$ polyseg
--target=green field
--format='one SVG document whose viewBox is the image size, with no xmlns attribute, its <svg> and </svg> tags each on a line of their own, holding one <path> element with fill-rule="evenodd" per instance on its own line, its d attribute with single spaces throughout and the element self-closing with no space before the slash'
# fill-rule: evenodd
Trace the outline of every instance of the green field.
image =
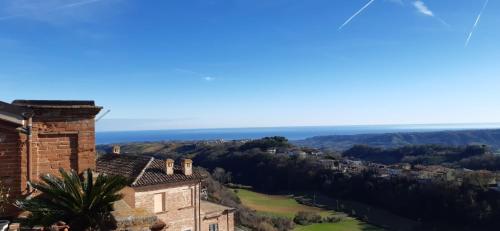
<svg viewBox="0 0 500 231">
<path fill-rule="evenodd" d="M 298 227 L 293 231 L 380 231 L 384 230 L 373 226 L 359 221 L 355 219 L 349 219 L 338 223 L 329 223 L 315 224 L 307 226 L 302 226 Z"/>
<path fill-rule="evenodd" d="M 335 214 L 335 211 L 328 210 L 299 204 L 295 199 L 290 196 L 282 195 L 269 195 L 248 190 L 242 189 L 238 189 L 237 194 L 244 205 L 262 214 L 282 217 L 293 218 L 298 211 L 305 211 L 316 212 L 325 217 L 329 215 Z M 306 226 L 299 226 L 293 231 L 370 231 L 380 231 L 384 230 L 375 227 L 353 218 L 347 218 L 346 220 L 338 223 L 331 223 L 317 224 Z"/>
</svg>

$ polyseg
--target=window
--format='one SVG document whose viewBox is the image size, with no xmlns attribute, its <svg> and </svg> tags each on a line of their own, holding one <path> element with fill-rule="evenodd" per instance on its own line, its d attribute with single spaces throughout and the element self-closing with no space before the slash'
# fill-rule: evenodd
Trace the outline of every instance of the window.
<svg viewBox="0 0 500 231">
<path fill-rule="evenodd" d="M 162 194 L 154 194 L 153 203 L 154 201 L 154 211 L 155 213 L 159 213 L 164 211 L 164 194 L 160 193 Z"/>
<path fill-rule="evenodd" d="M 209 227 L 209 231 L 218 231 L 218 224 L 210 224 Z"/>
</svg>

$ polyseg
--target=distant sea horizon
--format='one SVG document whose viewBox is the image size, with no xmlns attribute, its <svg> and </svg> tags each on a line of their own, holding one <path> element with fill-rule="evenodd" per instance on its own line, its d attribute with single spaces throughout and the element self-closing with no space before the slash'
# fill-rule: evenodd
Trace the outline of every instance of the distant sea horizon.
<svg viewBox="0 0 500 231">
<path fill-rule="evenodd" d="M 96 144 L 103 144 L 141 142 L 174 141 L 218 140 L 231 140 L 255 139 L 272 136 L 283 136 L 291 140 L 299 140 L 317 136 L 341 135 L 376 134 L 406 132 L 426 132 L 452 130 L 500 129 L 500 123 L 490 123 L 488 124 L 429 124 L 407 125 L 356 125 L 334 126 L 313 126 L 291 127 L 232 128 L 190 129 L 154 130 L 134 131 L 106 131 L 96 132 Z"/>
</svg>

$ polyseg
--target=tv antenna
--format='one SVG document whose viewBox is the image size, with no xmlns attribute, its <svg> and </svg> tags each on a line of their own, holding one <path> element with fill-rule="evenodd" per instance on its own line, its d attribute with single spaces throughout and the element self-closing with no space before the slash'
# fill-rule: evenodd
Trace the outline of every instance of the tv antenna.
<svg viewBox="0 0 500 231">
<path fill-rule="evenodd" d="M 97 122 L 107 115 L 111 110 L 108 109 L 108 110 L 96 119 L 95 122 Z"/>
</svg>

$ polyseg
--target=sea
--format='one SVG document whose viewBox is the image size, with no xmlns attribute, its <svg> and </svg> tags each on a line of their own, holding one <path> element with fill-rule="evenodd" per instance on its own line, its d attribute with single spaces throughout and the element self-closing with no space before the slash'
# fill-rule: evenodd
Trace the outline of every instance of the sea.
<svg viewBox="0 0 500 231">
<path fill-rule="evenodd" d="M 102 144 L 140 142 L 171 141 L 219 140 L 232 140 L 255 139 L 272 136 L 282 136 L 292 140 L 299 140 L 317 136 L 340 135 L 374 134 L 408 132 L 422 132 L 452 130 L 500 129 L 500 123 L 492 123 L 490 124 L 431 124 L 409 125 L 364 125 L 342 126 L 321 126 L 299 127 L 279 127 L 257 128 L 232 128 L 210 129 L 186 129 L 164 130 L 126 131 L 101 131 L 96 133 L 96 144 Z"/>
</svg>

